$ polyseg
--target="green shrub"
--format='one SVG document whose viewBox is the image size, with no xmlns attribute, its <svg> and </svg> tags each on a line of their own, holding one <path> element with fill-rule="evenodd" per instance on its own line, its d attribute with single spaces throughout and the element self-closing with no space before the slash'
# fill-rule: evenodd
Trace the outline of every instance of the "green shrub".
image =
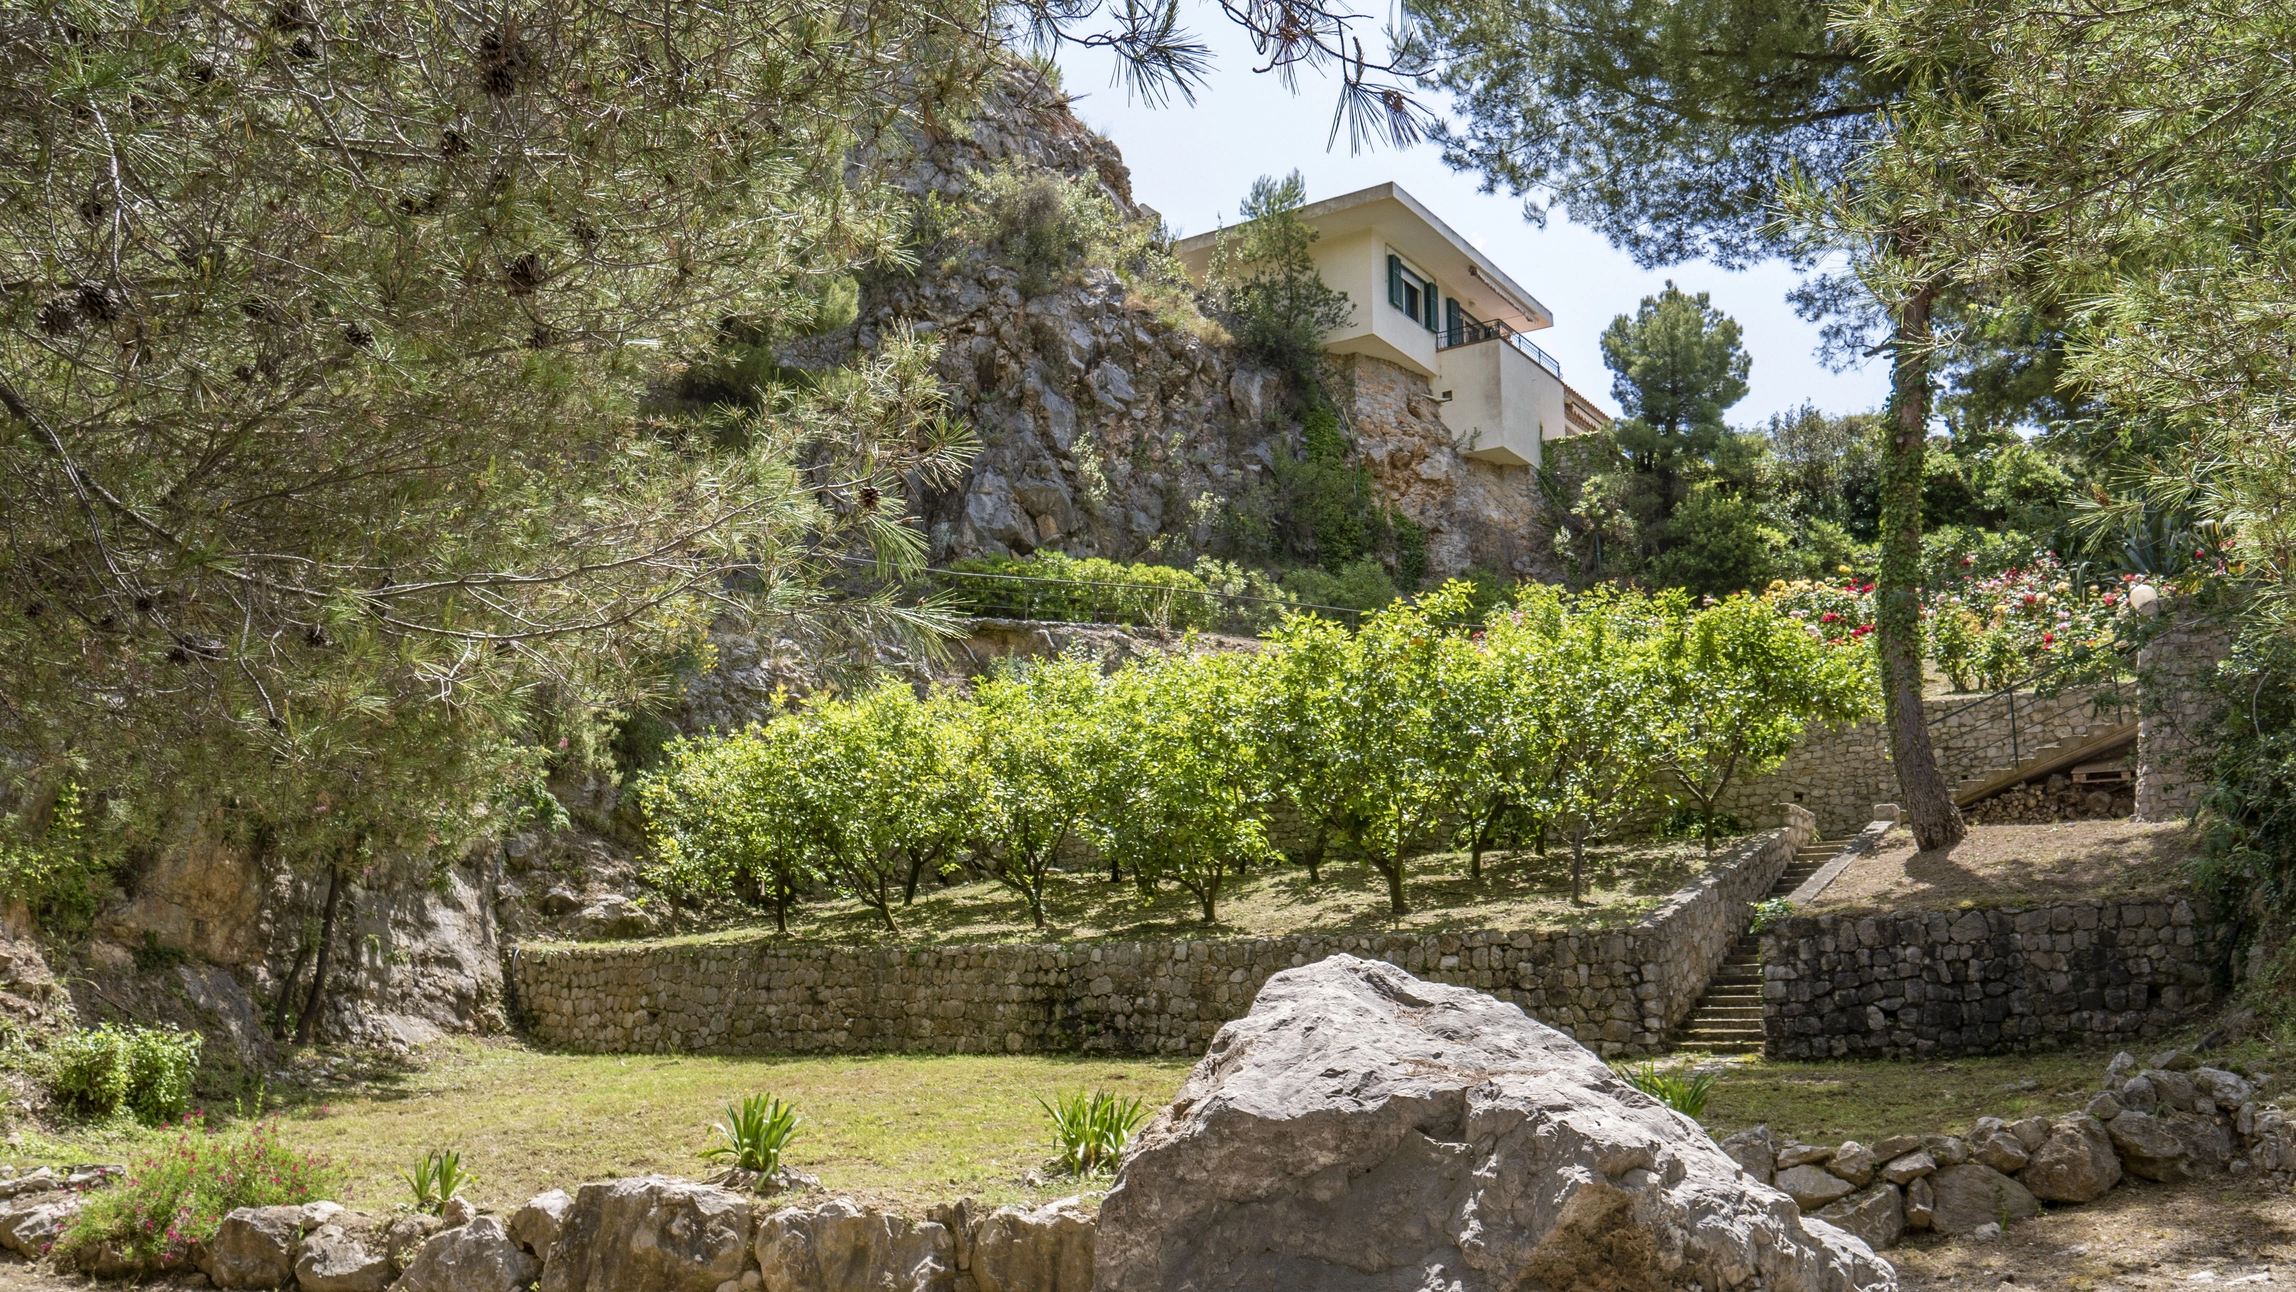
<svg viewBox="0 0 2296 1292">
<path fill-rule="evenodd" d="M 1793 911 L 1792 903 L 1789 898 L 1780 897 L 1767 899 L 1755 904 L 1753 917 L 1749 926 L 1749 933 L 1758 934 L 1766 931 L 1777 922 L 1791 916 Z"/>
<path fill-rule="evenodd" d="M 1121 1097 L 1097 1089 L 1088 1096 L 1081 1092 L 1047 1101 L 1040 1097 L 1039 1102 L 1053 1123 L 1055 1143 L 1062 1165 L 1078 1177 L 1114 1168 L 1134 1130 L 1148 1115 L 1139 1097 Z"/>
<path fill-rule="evenodd" d="M 440 1213 L 446 1204 L 474 1182 L 475 1177 L 460 1166 L 459 1151 L 441 1148 L 427 1151 L 412 1170 L 402 1170 L 401 1175 L 412 1193 L 416 1210 L 432 1214 Z"/>
<path fill-rule="evenodd" d="M 1045 551 L 1026 558 L 999 557 L 971 558 L 953 563 L 948 581 L 971 613 L 986 616 L 1078 622 L 1145 624 L 1177 630 L 1207 630 L 1220 625 L 1224 612 L 1222 602 L 1195 573 L 1166 566 L 1121 563 L 1100 558 L 1080 558 Z"/>
<path fill-rule="evenodd" d="M 25 902 L 40 927 L 52 933 L 70 933 L 87 929 L 110 887 L 111 856 L 100 846 L 103 841 L 89 823 L 79 788 L 68 782 L 59 787 L 42 825 L 36 813 L 11 813 L 0 817 L 0 897 Z"/>
<path fill-rule="evenodd" d="M 794 1107 L 777 1098 L 761 1093 L 748 1096 L 738 1105 L 729 1103 L 725 1108 L 726 1120 L 712 1127 L 723 1142 L 714 1144 L 700 1154 L 706 1160 L 723 1162 L 739 1170 L 770 1176 L 779 1169 L 784 1151 L 795 1135 L 801 1121 Z"/>
<path fill-rule="evenodd" d="M 91 1194 L 57 1243 L 65 1251 L 101 1243 L 118 1245 L 129 1259 L 158 1259 L 171 1265 L 184 1261 L 194 1245 L 212 1238 L 222 1217 L 235 1208 L 301 1204 L 341 1192 L 341 1176 L 325 1159 L 292 1149 L 281 1141 L 275 1121 L 213 1135 L 199 1121 L 187 1118 L 174 1142 L 132 1161 L 120 1185 Z"/>
<path fill-rule="evenodd" d="M 105 1025 L 62 1035 L 51 1045 L 47 1086 L 52 1097 L 73 1115 L 94 1119 L 110 1118 L 125 1109 L 146 1123 L 156 1125 L 181 1115 L 188 1105 L 192 1079 L 197 1070 L 203 1039 L 200 1035 L 171 1028 L 154 1029 Z"/>
<path fill-rule="evenodd" d="M 1282 578 L 1283 588 L 1308 606 L 1323 606 L 1373 612 L 1395 601 L 1399 594 L 1396 584 L 1377 559 L 1365 557 L 1348 564 L 1335 575 L 1313 568 L 1289 571 Z"/>
<path fill-rule="evenodd" d="M 1630 1085 L 1675 1110 L 1693 1118 L 1701 1116 L 1718 1081 L 1717 1073 L 1694 1073 L 1661 1071 L 1654 1062 L 1648 1061 L 1621 1074 Z"/>
</svg>

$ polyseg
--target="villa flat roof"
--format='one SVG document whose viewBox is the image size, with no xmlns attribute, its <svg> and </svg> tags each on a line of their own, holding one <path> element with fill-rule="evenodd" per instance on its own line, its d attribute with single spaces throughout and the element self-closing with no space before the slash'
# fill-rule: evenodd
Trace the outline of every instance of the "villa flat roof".
<svg viewBox="0 0 2296 1292">
<path fill-rule="evenodd" d="M 1391 181 L 1303 206 L 1295 214 L 1327 236 L 1344 236 L 1375 227 L 1383 228 L 1393 246 L 1440 279 L 1473 279 L 1489 288 L 1508 307 L 1503 311 L 1484 310 L 1485 317 L 1528 332 L 1553 326 L 1553 313 L 1481 252 L 1399 185 Z M 1173 249 L 1192 274 L 1201 277 L 1223 228 L 1180 240 Z M 1400 223 L 1393 221 L 1394 207 L 1412 217 Z"/>
</svg>

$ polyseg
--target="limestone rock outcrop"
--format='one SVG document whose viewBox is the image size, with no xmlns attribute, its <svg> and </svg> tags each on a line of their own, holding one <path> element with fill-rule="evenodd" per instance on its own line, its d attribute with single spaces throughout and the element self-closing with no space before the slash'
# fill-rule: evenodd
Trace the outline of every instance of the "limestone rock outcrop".
<svg viewBox="0 0 2296 1292">
<path fill-rule="evenodd" d="M 747 1264 L 755 1219 L 750 1199 L 729 1189 L 653 1176 L 583 1184 L 566 1214 L 542 1271 L 541 1292 L 713 1292 L 722 1282 L 738 1279 Z"/>
<path fill-rule="evenodd" d="M 789 1208 L 767 1217 L 759 1227 L 755 1251 L 766 1292 L 812 1292 L 816 1289 L 849 1288 L 888 1292 L 954 1292 L 957 1244 L 949 1227 L 934 1221 L 913 1221 L 836 1199 L 810 1209 Z"/>
<path fill-rule="evenodd" d="M 1758 1279 L 1767 1292 L 1849 1292 L 1893 1287 L 1894 1273 L 1863 1243 L 1822 1222 L 1805 1221 L 1785 1194 L 1750 1181 L 1695 1123 L 1633 1089 L 1578 1043 L 1480 992 L 1422 981 L 1391 965 L 1341 955 L 1272 976 L 1245 1017 L 1224 1026 L 1176 1098 L 1140 1134 L 1102 1208 L 1095 1267 L 1097 1292 L 1156 1292 L 1179 1287 L 1314 1287 L 1328 1292 L 1432 1286 L 1471 1292 L 1536 1284 L 1558 1289 L 1591 1280 L 1613 1289 L 1741 1288 Z"/>
<path fill-rule="evenodd" d="M 463 1226 L 442 1230 L 427 1241 L 395 1286 L 396 1292 L 527 1292 L 539 1268 L 536 1260 L 512 1240 L 496 1216 L 480 1216 Z"/>
</svg>

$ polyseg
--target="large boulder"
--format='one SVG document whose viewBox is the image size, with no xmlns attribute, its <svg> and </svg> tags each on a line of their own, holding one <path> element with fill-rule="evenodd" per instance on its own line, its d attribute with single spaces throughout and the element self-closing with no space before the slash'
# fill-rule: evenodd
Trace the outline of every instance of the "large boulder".
<svg viewBox="0 0 2296 1292">
<path fill-rule="evenodd" d="M 425 1242 L 394 1288 L 394 1292 L 524 1292 L 534 1282 L 540 1264 L 511 1238 L 497 1217 L 481 1215 L 466 1225 L 444 1229 Z"/>
<path fill-rule="evenodd" d="M 761 1223 L 755 1246 L 765 1292 L 951 1292 L 955 1286 L 956 1244 L 950 1228 L 933 1220 L 918 1222 L 860 1207 L 838 1198 L 810 1210 L 791 1208 L 776 1212 Z"/>
<path fill-rule="evenodd" d="M 2230 1129 L 2222 1118 L 2208 1114 L 2173 1112 L 2159 1118 L 2166 1128 L 2185 1148 L 2191 1168 L 2196 1175 L 2216 1175 L 2226 1172 L 2234 1155 L 2234 1147 Z"/>
<path fill-rule="evenodd" d="M 982 1219 L 971 1232 L 970 1270 L 980 1292 L 1094 1292 L 1096 1260 L 1096 1220 L 1079 1197 L 1068 1197 L 1034 1209 L 1003 1206 Z"/>
<path fill-rule="evenodd" d="M 582 1184 L 566 1214 L 542 1273 L 541 1292 L 713 1292 L 720 1283 L 739 1278 L 748 1260 L 754 1220 L 750 1199 L 732 1190 L 654 1176 Z"/>
<path fill-rule="evenodd" d="M 2194 1173 L 2188 1148 L 2163 1121 L 2147 1113 L 2128 1111 L 2105 1123 L 2111 1141 L 2128 1173 L 2153 1181 L 2172 1182 L 2190 1179 Z"/>
<path fill-rule="evenodd" d="M 1928 1178 L 1934 1194 L 1929 1223 L 1934 1230 L 1951 1235 L 1969 1233 L 1986 1224 L 2011 1222 L 2039 1215 L 2040 1208 L 2033 1195 L 2018 1182 L 1983 1164 L 1972 1162 L 1938 1171 Z"/>
<path fill-rule="evenodd" d="M 1222 1027 L 1175 1099 L 1141 1131 L 1100 1211 L 1096 1292 L 1159 1292 L 1174 1288 L 1314 1288 L 1322 1292 L 1435 1287 L 1461 1292 L 1572 1284 L 1593 1277 L 1614 1292 L 1742 1285 L 1755 1278 L 1770 1292 L 1849 1292 L 1892 1287 L 1894 1274 L 1865 1244 L 1825 1224 L 1805 1224 L 1790 1197 L 1748 1180 L 1695 1122 L 1635 1090 L 1577 1042 L 1481 992 L 1421 981 L 1392 965 L 1341 955 L 1271 976 L 1246 1016 Z"/>
<path fill-rule="evenodd" d="M 321 1225 L 302 1241 L 294 1256 L 295 1283 L 301 1292 L 384 1292 L 396 1275 L 385 1251 L 369 1245 L 337 1224 Z"/>
<path fill-rule="evenodd" d="M 234 1209 L 222 1218 L 214 1235 L 199 1246 L 198 1267 L 219 1289 L 269 1289 L 287 1286 L 294 1281 L 294 1254 L 310 1214 L 300 1205 Z"/>
<path fill-rule="evenodd" d="M 2047 1137 L 2033 1153 L 2020 1181 L 2037 1200 L 2077 1204 L 2094 1200 L 2118 1184 L 2123 1170 L 2104 1124 L 2084 1112 L 2060 1118 L 2050 1129 Z"/>
</svg>

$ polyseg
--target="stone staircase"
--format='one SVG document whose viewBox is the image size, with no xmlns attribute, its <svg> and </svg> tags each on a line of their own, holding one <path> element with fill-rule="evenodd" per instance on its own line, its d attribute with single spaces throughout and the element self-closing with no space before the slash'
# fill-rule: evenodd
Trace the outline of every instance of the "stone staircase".
<svg viewBox="0 0 2296 1292">
<path fill-rule="evenodd" d="M 1763 1043 L 1762 972 L 1759 957 L 1759 936 L 1749 933 L 1740 936 L 1712 979 L 1697 1006 L 1676 1034 L 1675 1048 L 1716 1053 L 1742 1053 L 1758 1051 Z M 1842 849 L 1842 841 L 1818 841 L 1798 849 L 1792 862 L 1765 897 L 1780 898 L 1790 894 Z"/>
<path fill-rule="evenodd" d="M 2120 751 L 2135 742 L 2138 724 L 2131 722 L 2101 730 L 2079 740 L 2053 742 L 2025 756 L 2015 767 L 1995 769 L 1962 779 L 1952 790 L 1956 806 L 1967 807 L 2002 790 Z"/>
</svg>

